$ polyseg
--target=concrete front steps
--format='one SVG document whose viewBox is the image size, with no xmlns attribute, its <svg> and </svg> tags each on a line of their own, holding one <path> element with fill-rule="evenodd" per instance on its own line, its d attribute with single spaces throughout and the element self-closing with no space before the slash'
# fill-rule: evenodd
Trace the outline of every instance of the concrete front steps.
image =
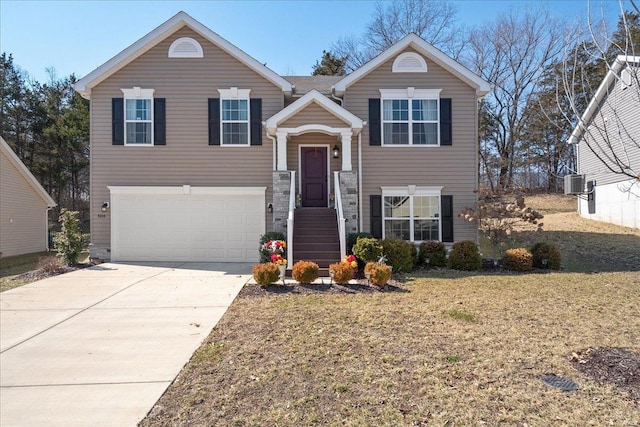
<svg viewBox="0 0 640 427">
<path fill-rule="evenodd" d="M 316 262 L 320 268 L 320 275 L 323 277 L 329 277 L 328 268 L 330 264 L 340 261 L 340 247 L 336 213 L 335 209 L 329 208 L 296 208 L 294 217 L 293 250 L 294 262 L 301 260 Z"/>
</svg>

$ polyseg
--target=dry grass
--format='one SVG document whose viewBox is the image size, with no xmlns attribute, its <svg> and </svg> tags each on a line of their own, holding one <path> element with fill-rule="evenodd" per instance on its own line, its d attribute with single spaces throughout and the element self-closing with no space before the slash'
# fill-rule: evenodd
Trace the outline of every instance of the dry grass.
<svg viewBox="0 0 640 427">
<path fill-rule="evenodd" d="M 55 260 L 56 256 L 54 251 L 47 251 L 10 257 L 0 258 L 0 292 L 19 287 L 51 275 L 52 271 L 41 271 L 41 266 L 46 270 L 51 270 L 47 264 L 54 264 L 46 262 L 48 259 Z M 89 254 L 88 250 L 84 250 L 81 254 L 79 260 L 79 264 L 88 265 L 89 259 Z"/>
<path fill-rule="evenodd" d="M 410 281 L 407 293 L 299 295 L 243 298 L 236 301 L 208 339 L 142 424 L 146 426 L 185 425 L 245 426 L 254 425 L 303 426 L 316 425 L 381 426 L 446 425 L 525 425 L 534 426 L 597 425 L 638 425 L 638 407 L 615 388 L 590 382 L 570 365 L 571 353 L 595 346 L 638 347 L 640 276 L 630 273 L 611 273 L 594 275 L 565 273 L 479 276 L 443 271 Z M 578 392 L 564 393 L 543 384 L 539 378 L 548 372 L 569 377 L 580 383 Z"/>
<path fill-rule="evenodd" d="M 258 425 L 297 426 L 325 425 L 334 426 L 505 425 L 550 426 L 640 426 L 640 407 L 621 390 L 589 379 L 572 366 L 572 355 L 593 347 L 623 347 L 638 352 L 640 289 L 640 231 L 582 219 L 553 197 L 535 197 L 546 214 L 544 235 L 523 227 L 514 237 L 514 245 L 528 245 L 541 240 L 556 244 L 563 253 L 563 272 L 543 274 L 492 274 L 431 270 L 415 277 L 393 292 L 292 294 L 261 296 L 248 292 L 236 300 L 222 320 L 141 425 L 248 426 Z M 545 373 L 566 376 L 579 383 L 579 391 L 565 393 L 541 383 Z"/>
</svg>

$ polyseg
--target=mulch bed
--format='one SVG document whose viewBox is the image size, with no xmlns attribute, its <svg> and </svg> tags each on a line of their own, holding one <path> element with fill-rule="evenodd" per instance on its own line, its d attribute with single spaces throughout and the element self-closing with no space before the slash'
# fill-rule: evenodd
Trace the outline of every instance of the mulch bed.
<svg viewBox="0 0 640 427">
<path fill-rule="evenodd" d="M 409 292 L 404 286 L 404 281 L 399 279 L 392 279 L 382 288 L 368 284 L 365 279 L 354 280 L 351 284 L 340 285 L 333 283 L 329 284 L 329 278 L 323 278 L 324 283 L 302 284 L 287 280 L 286 284 L 276 284 L 264 287 L 253 283 L 247 283 L 239 293 L 239 297 L 260 297 L 272 295 L 307 294 L 347 294 L 378 293 Z"/>
<path fill-rule="evenodd" d="M 612 348 L 592 348 L 573 354 L 571 361 L 574 367 L 579 371 L 596 382 L 613 384 L 626 393 L 630 399 L 640 405 L 640 353 L 634 352 L 624 348 L 610 347 Z"/>
<path fill-rule="evenodd" d="M 32 281 L 39 280 L 59 275 L 77 270 L 86 268 L 91 266 L 94 264 L 89 263 L 85 264 L 75 264 L 71 266 L 67 266 L 52 270 L 46 270 L 40 269 L 29 271 L 18 276 L 13 280 L 28 280 Z"/>
</svg>

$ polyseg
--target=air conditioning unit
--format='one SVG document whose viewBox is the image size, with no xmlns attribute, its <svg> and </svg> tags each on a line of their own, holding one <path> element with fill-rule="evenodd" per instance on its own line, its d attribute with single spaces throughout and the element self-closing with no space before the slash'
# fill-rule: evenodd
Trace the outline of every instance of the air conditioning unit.
<svg viewBox="0 0 640 427">
<path fill-rule="evenodd" d="M 581 194 L 585 193 L 585 175 L 579 174 L 572 174 L 564 176 L 564 194 L 569 195 L 574 195 Z"/>
</svg>

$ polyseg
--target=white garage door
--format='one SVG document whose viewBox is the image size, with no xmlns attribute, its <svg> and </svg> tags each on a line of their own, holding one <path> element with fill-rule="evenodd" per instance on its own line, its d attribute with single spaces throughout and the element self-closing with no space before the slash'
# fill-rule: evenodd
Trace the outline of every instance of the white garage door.
<svg viewBox="0 0 640 427">
<path fill-rule="evenodd" d="M 236 188 L 226 187 L 113 187 L 109 187 L 111 194 L 111 261 L 161 261 L 254 262 L 258 260 L 258 240 L 265 231 L 265 187 Z"/>
</svg>

